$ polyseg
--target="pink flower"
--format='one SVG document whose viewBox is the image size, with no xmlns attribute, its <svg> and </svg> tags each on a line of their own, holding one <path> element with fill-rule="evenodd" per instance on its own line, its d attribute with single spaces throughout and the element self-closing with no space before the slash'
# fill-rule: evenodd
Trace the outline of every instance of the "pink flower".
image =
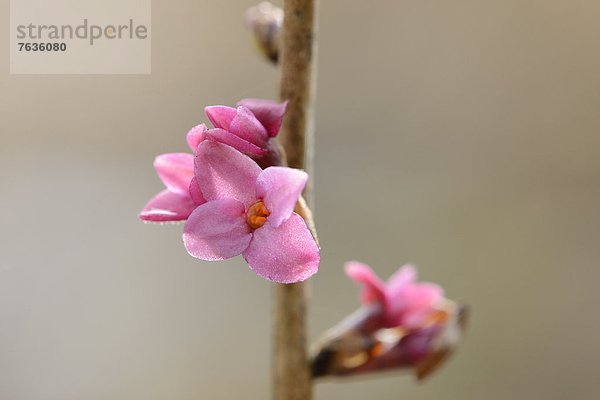
<svg viewBox="0 0 600 400">
<path fill-rule="evenodd" d="M 200 190 L 207 202 L 197 207 L 190 215 L 184 227 L 183 241 L 189 254 L 199 259 L 212 261 L 227 259 L 241 254 L 255 273 L 264 278 L 281 283 L 291 283 L 305 280 L 317 272 L 320 257 L 318 246 L 302 218 L 293 211 L 307 180 L 307 174 L 303 171 L 281 167 L 270 167 L 263 170 L 251 159 L 229 146 L 208 139 L 198 146 L 195 159 L 195 177 Z"/>
<path fill-rule="evenodd" d="M 379 303 L 382 307 L 385 323 L 388 327 L 402 326 L 409 329 L 415 329 L 423 326 L 426 321 L 435 311 L 437 306 L 443 298 L 443 289 L 434 283 L 416 283 L 417 272 L 415 267 L 411 265 L 406 265 L 402 267 L 388 279 L 387 283 L 382 282 L 368 265 L 357 262 L 350 262 L 345 265 L 346 274 L 355 281 L 363 285 L 362 298 L 363 304 Z"/>
<path fill-rule="evenodd" d="M 344 376 L 377 372 L 400 368 L 413 369 L 418 379 L 423 379 L 440 367 L 450 354 L 456 350 L 463 337 L 468 315 L 467 308 L 443 297 L 442 288 L 432 283 L 416 283 L 416 269 L 410 265 L 403 266 L 385 283 L 378 278 L 368 265 L 356 262 L 348 262 L 346 266 L 346 272 L 349 277 L 363 285 L 362 296 L 363 306 L 325 333 L 313 348 L 311 364 L 313 377 L 328 376 Z"/>
<path fill-rule="evenodd" d="M 251 157 L 264 167 L 281 164 L 278 147 L 270 139 L 277 135 L 287 106 L 287 102 L 279 103 L 270 100 L 258 99 L 244 99 L 239 102 L 236 108 L 225 106 L 210 106 L 205 108 L 205 113 L 215 127 L 206 131 L 205 137 L 221 143 L 226 144 Z"/>
<path fill-rule="evenodd" d="M 197 206 L 206 202 L 199 189 L 194 177 L 194 155 L 186 153 L 168 153 L 157 156 L 154 162 L 154 166 L 160 178 L 167 188 L 159 193 L 149 201 L 139 214 L 140 219 L 151 222 L 162 222 L 179 221 L 187 219 L 192 212 Z M 187 135 L 187 141 L 190 148 L 194 151 L 203 139 L 207 128 L 202 124 L 191 129 Z"/>
</svg>

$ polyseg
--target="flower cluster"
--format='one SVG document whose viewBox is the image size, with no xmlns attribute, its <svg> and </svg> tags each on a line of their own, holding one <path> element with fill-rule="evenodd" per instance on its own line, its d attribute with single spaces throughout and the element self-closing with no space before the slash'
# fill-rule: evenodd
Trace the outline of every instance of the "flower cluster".
<svg viewBox="0 0 600 400">
<path fill-rule="evenodd" d="M 416 279 L 417 275 L 415 266 L 406 265 L 398 270 L 386 283 L 380 280 L 368 265 L 357 262 L 346 263 L 346 274 L 362 286 L 361 300 L 363 304 L 361 308 L 326 333 L 319 342 L 314 352 L 312 367 L 314 376 L 345 375 L 382 371 L 394 368 L 414 368 L 419 379 L 426 377 L 455 349 L 461 339 L 466 319 L 466 309 L 443 297 L 443 289 L 434 283 L 418 283 Z"/>
<path fill-rule="evenodd" d="M 291 283 L 305 280 L 317 272 L 320 259 L 319 249 L 305 222 L 294 210 L 309 177 L 304 171 L 279 166 L 280 156 L 277 147 L 271 140 L 277 135 L 287 104 L 258 99 L 244 99 L 236 107 L 216 106 L 206 107 L 205 112 L 214 127 L 209 129 L 203 124 L 193 127 L 187 135 L 187 142 L 193 153 L 171 153 L 158 156 L 153 165 L 166 188 L 149 201 L 139 215 L 142 220 L 153 222 L 186 221 L 183 236 L 184 245 L 190 255 L 203 260 L 216 261 L 242 255 L 253 271 L 263 278 L 281 283 Z"/>
</svg>

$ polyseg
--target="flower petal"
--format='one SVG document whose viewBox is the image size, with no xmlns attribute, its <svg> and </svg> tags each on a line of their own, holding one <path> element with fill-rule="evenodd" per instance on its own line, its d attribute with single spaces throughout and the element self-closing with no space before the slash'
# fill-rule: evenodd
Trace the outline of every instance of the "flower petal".
<svg viewBox="0 0 600 400">
<path fill-rule="evenodd" d="M 211 261 L 221 260 L 233 257 L 242 253 L 248 246 L 252 237 L 251 230 L 246 222 L 244 212 L 244 205 L 238 201 L 231 199 L 222 199 L 208 202 L 197 207 L 189 217 L 184 228 L 183 238 L 185 247 L 189 254 L 199 259 Z"/>
<path fill-rule="evenodd" d="M 411 328 L 416 328 L 421 326 L 433 311 L 435 307 L 441 299 L 443 295 L 443 289 L 438 285 L 431 283 L 417 283 L 417 270 L 413 265 L 407 264 L 402 267 L 389 278 L 387 286 L 388 312 L 388 317 L 391 324 L 401 325 Z"/>
<path fill-rule="evenodd" d="M 415 266 L 410 264 L 406 264 L 399 269 L 388 279 L 387 284 L 388 294 L 392 296 L 395 294 L 400 293 L 408 285 L 413 285 L 417 278 L 417 271 Z"/>
<path fill-rule="evenodd" d="M 201 191 L 197 181 L 195 177 L 192 179 L 190 183 L 189 192 L 190 195 L 192 200 L 197 204 L 195 205 L 200 205 L 206 203 L 206 200 L 203 195 Z"/>
<path fill-rule="evenodd" d="M 154 166 L 161 180 L 171 192 L 183 194 L 188 193 L 190 182 L 194 175 L 194 159 L 193 155 L 185 153 L 170 153 L 159 155 L 154 162 Z"/>
<path fill-rule="evenodd" d="M 317 272 L 320 260 L 319 249 L 315 241 L 302 218 L 297 214 L 293 214 L 288 220 L 277 228 L 273 227 L 268 221 L 260 228 L 255 230 L 250 245 L 243 254 L 251 269 L 260 276 L 266 279 L 280 283 L 292 283 L 306 280 Z"/>
<path fill-rule="evenodd" d="M 264 147 L 266 142 L 269 138 L 269 137 L 265 128 L 250 110 L 245 107 L 241 106 L 238 107 L 236 116 L 234 117 L 228 130 L 234 134 L 260 147 Z"/>
<path fill-rule="evenodd" d="M 248 98 L 249 99 L 243 99 L 236 105 L 247 107 L 256 117 L 266 129 L 269 137 L 274 137 L 278 134 L 287 106 L 288 102 L 279 103 L 272 100 Z"/>
<path fill-rule="evenodd" d="M 408 284 L 401 293 L 396 293 L 392 303 L 390 301 L 389 313 L 391 317 L 395 319 L 394 323 L 403 325 L 409 328 L 419 328 L 424 324 L 442 298 L 443 294 L 443 289 L 438 285 L 431 283 Z"/>
<path fill-rule="evenodd" d="M 145 221 L 156 222 L 162 222 L 179 221 L 187 219 L 189 216 L 197 206 L 197 205 L 192 199 L 189 194 L 174 193 L 168 190 L 163 190 L 148 202 L 139 214 L 139 218 Z"/>
<path fill-rule="evenodd" d="M 416 328 L 421 327 L 435 310 L 436 307 L 442 298 L 444 291 L 440 286 L 432 283 L 421 283 L 408 293 L 406 302 L 410 305 L 404 316 L 403 324 L 410 328 Z"/>
<path fill-rule="evenodd" d="M 205 133 L 207 129 L 206 124 L 199 124 L 191 129 L 186 136 L 187 143 L 194 154 L 199 144 L 199 143 L 205 139 Z"/>
<path fill-rule="evenodd" d="M 226 144 L 234 148 L 243 153 L 259 156 L 263 155 L 267 151 L 241 138 L 226 130 L 220 128 L 217 128 L 206 131 L 206 136 L 218 142 Z"/>
<path fill-rule="evenodd" d="M 215 128 L 220 128 L 224 129 L 229 130 L 232 121 L 237 114 L 237 110 L 235 108 L 219 105 L 211 106 L 205 107 L 205 113 Z"/>
<path fill-rule="evenodd" d="M 284 167 L 268 167 L 259 174 L 256 184 L 256 194 L 258 198 L 262 199 L 270 213 L 268 219 L 273 227 L 278 227 L 291 215 L 308 179 L 308 174 L 301 170 Z"/>
<path fill-rule="evenodd" d="M 195 175 L 205 200 L 232 199 L 240 201 L 247 207 L 256 202 L 256 180 L 261 171 L 260 167 L 251 159 L 228 145 L 215 142 L 209 140 L 201 143 L 196 154 Z"/>
<path fill-rule="evenodd" d="M 361 299 L 364 304 L 368 304 L 376 301 L 385 305 L 386 301 L 386 292 L 384 283 L 382 282 L 368 265 L 355 261 L 345 263 L 345 271 L 348 277 L 358 283 L 363 285 L 363 290 L 361 295 Z"/>
</svg>

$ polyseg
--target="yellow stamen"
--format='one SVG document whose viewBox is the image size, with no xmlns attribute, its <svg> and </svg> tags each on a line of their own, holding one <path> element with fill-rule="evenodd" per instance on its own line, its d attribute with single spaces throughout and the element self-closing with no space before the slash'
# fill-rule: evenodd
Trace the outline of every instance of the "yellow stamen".
<svg viewBox="0 0 600 400">
<path fill-rule="evenodd" d="M 247 222 L 250 227 L 254 229 L 257 229 L 261 227 L 265 224 L 267 218 L 270 214 L 266 207 L 262 201 L 258 201 L 258 202 L 254 204 L 250 207 L 247 212 Z"/>
</svg>

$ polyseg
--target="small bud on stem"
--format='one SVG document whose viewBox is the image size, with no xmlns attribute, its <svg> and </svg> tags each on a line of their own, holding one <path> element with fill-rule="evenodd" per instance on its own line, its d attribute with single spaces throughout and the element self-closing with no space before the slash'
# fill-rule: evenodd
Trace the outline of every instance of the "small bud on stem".
<svg viewBox="0 0 600 400">
<path fill-rule="evenodd" d="M 281 42 L 281 29 L 283 22 L 283 10 L 269 2 L 264 1 L 253 7 L 249 8 L 246 12 L 246 24 L 248 29 L 252 31 L 258 47 L 262 54 L 272 63 L 276 64 L 279 58 Z"/>
</svg>

